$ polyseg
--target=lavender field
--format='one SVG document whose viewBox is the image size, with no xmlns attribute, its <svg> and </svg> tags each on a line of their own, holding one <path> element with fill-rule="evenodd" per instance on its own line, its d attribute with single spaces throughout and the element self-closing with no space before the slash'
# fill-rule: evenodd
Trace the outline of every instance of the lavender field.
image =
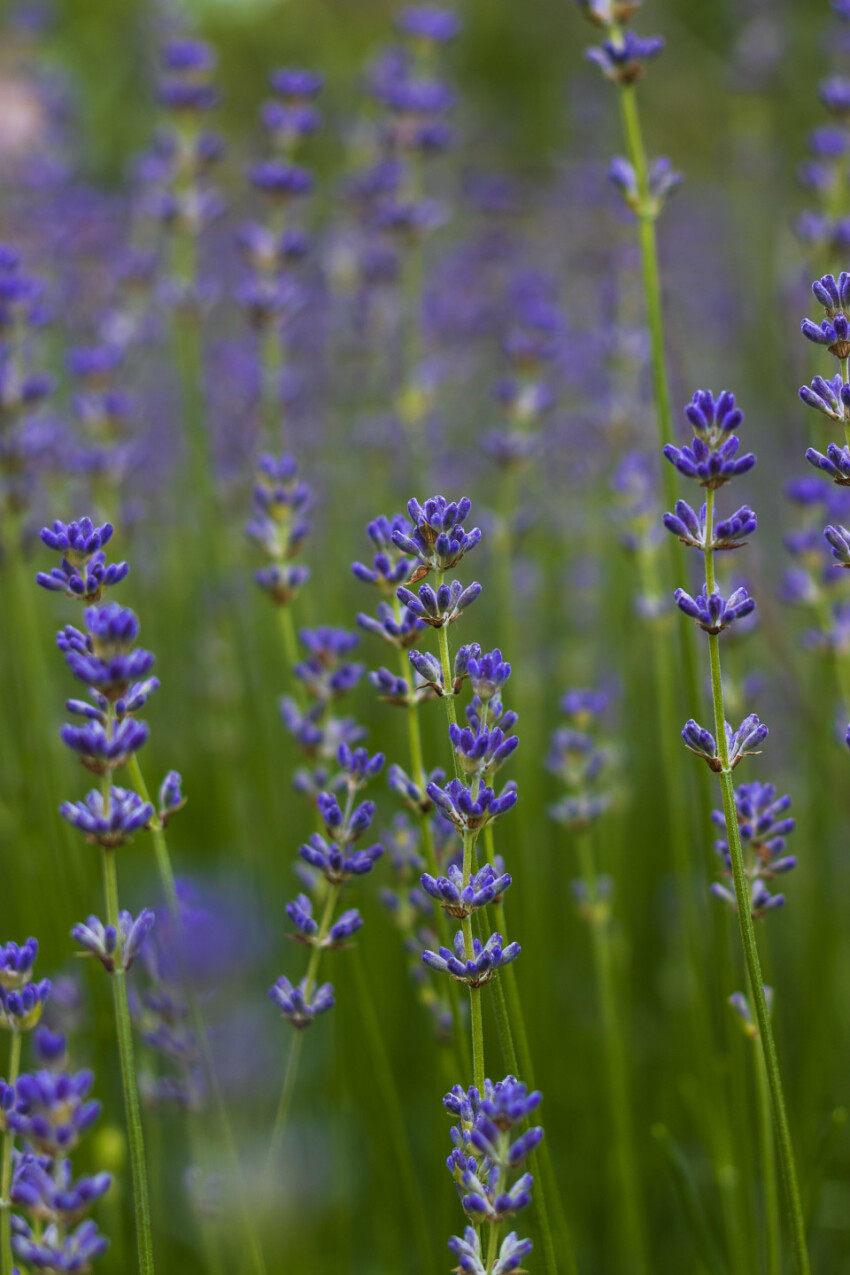
<svg viewBox="0 0 850 1275">
<path fill-rule="evenodd" d="M 850 1 L 831 0 L 478 0 L 406 5 L 388 0 L 87 0 L 86 5 L 6 4 L 0 33 L 0 1274 L 204 1275 L 850 1275 Z"/>
</svg>

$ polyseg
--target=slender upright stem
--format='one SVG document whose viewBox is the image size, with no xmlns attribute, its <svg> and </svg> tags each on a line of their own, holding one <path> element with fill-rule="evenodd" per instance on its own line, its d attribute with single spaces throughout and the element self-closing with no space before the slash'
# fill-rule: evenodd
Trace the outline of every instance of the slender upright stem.
<svg viewBox="0 0 850 1275">
<path fill-rule="evenodd" d="M 546 1268 L 550 1275 L 557 1275 L 557 1260 L 546 1200 L 551 1197 L 560 1231 L 561 1255 L 569 1275 L 577 1275 L 577 1266 L 572 1238 L 550 1152 L 548 1143 L 545 1139 L 532 1155 L 531 1166 L 536 1180 L 532 1203 L 540 1230 Z M 521 999 L 517 982 L 515 966 L 511 963 L 502 969 L 493 984 L 496 1015 L 502 1050 L 507 1066 L 533 1090 L 537 1088 Z M 504 903 L 498 900 L 492 906 L 496 931 L 507 934 Z M 492 825 L 486 825 L 484 831 L 485 856 L 492 866 L 496 855 Z"/>
<path fill-rule="evenodd" d="M 154 812 L 149 825 L 154 845 L 154 851 L 161 885 L 169 913 L 176 922 L 180 925 L 180 910 L 174 874 L 162 821 L 151 798 L 139 763 L 137 753 L 129 753 L 127 764 L 132 784 L 143 801 L 154 806 Z"/>
<path fill-rule="evenodd" d="M 352 955 L 360 1018 L 372 1060 L 375 1081 L 382 1095 L 383 1111 L 395 1152 L 422 1268 L 428 1270 L 433 1268 L 432 1229 L 414 1167 L 415 1163 L 405 1122 L 402 1105 L 373 998 L 359 949 L 355 948 Z"/>
<path fill-rule="evenodd" d="M 666 353 L 663 308 L 655 222 L 657 217 L 650 200 L 648 170 L 635 89 L 634 85 L 620 85 L 619 95 L 623 127 L 630 159 L 634 169 L 640 210 L 638 214 L 638 236 L 641 261 L 642 279 L 650 341 L 650 352 L 658 438 L 661 447 L 674 442 Z M 691 704 L 695 707 L 701 700 L 694 638 L 691 629 L 682 626 L 680 630 L 680 652 L 685 679 L 685 689 Z M 668 508 L 672 509 L 676 499 L 675 473 L 672 466 L 665 465 L 663 471 L 664 495 Z M 676 568 L 678 551 L 672 537 L 669 542 L 669 568 L 672 580 Z"/>
<path fill-rule="evenodd" d="M 271 1137 L 267 1160 L 267 1168 L 271 1173 L 277 1161 L 284 1135 L 301 1052 L 301 1044 L 304 1028 L 297 1028 L 295 1039 L 291 1048 Z M 305 1000 L 309 998 L 316 981 L 323 950 L 322 944 L 330 929 L 339 895 L 340 886 L 336 884 L 329 886 L 320 923 L 311 952 L 305 977 Z"/>
<path fill-rule="evenodd" d="M 139 1273 L 143 1275 L 153 1275 L 154 1269 L 153 1245 L 144 1140 L 139 1103 L 130 1015 L 119 938 L 116 965 L 112 978 L 114 1007 L 131 1167 Z M 117 876 L 114 849 L 105 847 L 103 851 L 103 872 L 107 922 L 120 933 Z"/>
<path fill-rule="evenodd" d="M 804 1216 L 775 1040 L 764 989 L 764 983 L 751 908 L 750 890 L 744 863 L 725 725 L 725 712 L 719 649 L 719 634 L 708 634 L 715 733 L 721 766 L 720 779 L 727 838 L 731 861 L 736 901 L 736 909 L 752 999 L 754 1003 L 770 1094 L 796 1267 L 798 1275 L 809 1275 L 810 1269 L 806 1241 Z M 706 542 L 712 540 L 714 505 L 714 492 L 709 490 L 706 497 Z M 714 586 L 713 552 L 705 551 L 706 587 L 710 593 Z"/>
<path fill-rule="evenodd" d="M 8 1129 L 3 1133 L 2 1152 L 2 1171 L 0 1175 L 0 1275 L 12 1275 L 14 1267 L 14 1259 L 11 1247 L 11 1204 L 10 1197 L 12 1174 L 12 1154 L 14 1139 L 13 1132 Z M 12 1028 L 11 1035 L 9 1067 L 6 1079 L 9 1086 L 14 1087 L 19 1076 L 21 1051 L 21 1033 Z"/>
<path fill-rule="evenodd" d="M 399 649 L 399 667 L 408 687 L 409 703 L 407 709 L 412 776 L 420 791 L 425 792 L 427 776 L 425 765 L 417 703 L 412 699 L 413 681 L 410 664 L 404 651 Z M 454 1052 L 464 1074 L 468 1070 L 469 1056 L 461 1019 L 459 991 L 454 980 L 450 980 L 447 994 L 453 1027 L 453 1044 Z M 436 855 L 429 809 L 421 814 L 422 843 L 427 870 L 434 877 L 441 875 Z M 435 902 L 433 911 L 440 941 L 444 946 L 450 943 L 449 929 L 443 908 Z M 400 611 L 398 604 L 395 610 Z"/>
<path fill-rule="evenodd" d="M 763 1053 L 757 1041 L 754 1041 L 753 1055 L 757 1096 L 759 1141 L 763 1183 L 765 1223 L 765 1261 L 767 1275 L 780 1275 L 781 1267 L 778 1186 L 777 1182 L 770 1092 Z"/>
<path fill-rule="evenodd" d="M 592 910 L 590 922 L 595 970 L 600 1000 L 609 1088 L 614 1128 L 624 1227 L 631 1269 L 639 1273 L 647 1272 L 646 1244 L 642 1220 L 638 1171 L 635 1152 L 630 1100 L 627 1084 L 628 1067 L 617 999 L 609 917 L 600 905 L 591 833 L 583 831 L 577 834 L 576 840 L 581 872 L 587 889 L 589 906 Z"/>
<path fill-rule="evenodd" d="M 470 1014 L 473 1062 L 473 1084 L 483 1095 L 485 1078 L 483 1019 L 482 1014 L 480 987 L 470 986 Z M 472 874 L 475 834 L 467 831 L 464 835 L 463 866 L 463 876 L 464 886 L 468 883 Z M 471 960 L 474 955 L 474 949 L 471 917 L 467 916 L 461 921 L 466 959 Z"/>
<path fill-rule="evenodd" d="M 236 1142 L 209 1043 L 207 1029 L 192 980 L 185 968 L 183 924 L 176 884 L 164 826 L 158 814 L 154 813 L 150 825 L 158 871 L 168 911 L 175 928 L 178 959 L 183 986 L 206 1080 L 209 1086 L 222 1138 L 232 1174 L 237 1178 L 240 1172 Z M 244 1244 L 249 1254 L 255 1275 L 265 1275 L 265 1261 L 242 1192 L 237 1206 Z M 127 762 L 133 786 L 145 802 L 152 804 L 137 754 L 131 753 Z"/>
<path fill-rule="evenodd" d="M 299 661 L 295 623 L 291 605 L 280 605 L 277 609 L 283 644 L 285 658 L 290 672 Z"/>
</svg>

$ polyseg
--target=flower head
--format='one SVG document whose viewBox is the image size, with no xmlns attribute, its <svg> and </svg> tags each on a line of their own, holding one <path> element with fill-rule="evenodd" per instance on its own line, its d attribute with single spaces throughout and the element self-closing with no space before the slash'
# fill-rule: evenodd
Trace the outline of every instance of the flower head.
<svg viewBox="0 0 850 1275">
<path fill-rule="evenodd" d="M 33 1030 L 40 1020 L 44 1004 L 50 996 L 52 984 L 49 980 L 45 979 L 38 982 L 29 982 L 11 990 L 0 984 L 0 1027 L 18 1032 Z"/>
<path fill-rule="evenodd" d="M 156 917 L 152 909 L 144 909 L 135 920 L 129 911 L 120 911 L 118 927 L 104 924 L 94 915 L 88 917 L 85 923 L 78 923 L 71 929 L 71 936 L 84 950 L 83 954 L 94 956 L 110 974 L 115 972 L 116 962 L 120 960 L 119 968 L 126 972 L 138 957 L 145 939 L 155 923 Z M 120 958 L 119 953 L 119 936 L 120 940 Z"/>
<path fill-rule="evenodd" d="M 807 405 L 836 421 L 850 420 L 850 384 L 844 383 L 840 372 L 831 378 L 816 376 L 812 379 L 811 385 L 802 386 L 798 392 L 800 399 Z"/>
<path fill-rule="evenodd" d="M 72 566 L 79 566 L 89 561 L 96 552 L 104 547 L 112 537 L 113 527 L 108 522 L 97 527 L 89 517 L 84 517 L 66 524 L 57 519 L 50 527 L 42 527 L 40 534 L 41 541 L 49 548 L 63 554 Z"/>
<path fill-rule="evenodd" d="M 436 591 L 427 583 L 420 585 L 416 595 L 404 586 L 397 590 L 397 597 L 409 610 L 413 615 L 427 625 L 437 628 L 453 623 L 459 618 L 465 608 L 475 601 L 481 592 L 481 584 L 474 582 L 465 588 L 458 579 L 454 579 L 450 584 L 444 583 L 438 586 Z"/>
<path fill-rule="evenodd" d="M 425 501 L 423 506 L 413 498 L 408 504 L 408 512 L 414 525 L 411 535 L 398 528 L 392 532 L 392 542 L 401 551 L 417 559 L 420 564 L 411 575 L 409 583 L 415 583 L 433 570 L 439 573 L 452 569 L 481 540 L 481 532 L 477 527 L 467 532 L 462 524 L 471 509 L 471 503 L 466 497 L 457 502 L 447 502 L 443 496 L 435 496 Z"/>
<path fill-rule="evenodd" d="M 506 813 L 517 803 L 517 793 L 515 785 L 507 784 L 498 797 L 491 787 L 481 786 L 474 798 L 470 789 L 457 779 L 452 779 L 443 789 L 435 783 L 427 784 L 427 792 L 433 802 L 447 818 L 459 828 L 465 831 L 478 831 L 488 823 Z"/>
<path fill-rule="evenodd" d="M 109 849 L 113 849 L 123 844 L 137 831 L 147 826 L 154 812 L 152 804 L 144 801 L 134 792 L 117 787 L 111 787 L 107 802 L 100 790 L 91 790 L 82 802 L 64 802 L 60 807 L 60 813 L 66 820 L 85 834 L 88 840 Z"/>
<path fill-rule="evenodd" d="M 668 197 L 677 189 L 684 179 L 681 173 L 674 169 L 669 158 L 660 156 L 650 164 L 647 176 L 647 187 L 645 196 L 641 194 L 635 170 L 632 164 L 622 156 L 616 156 L 611 161 L 608 172 L 609 179 L 620 191 L 628 207 L 637 214 L 645 213 L 656 218 L 661 212 Z"/>
<path fill-rule="evenodd" d="M 352 850 L 348 845 L 330 844 L 318 833 L 314 833 L 299 849 L 299 854 L 304 861 L 317 870 L 332 884 L 339 884 L 354 876 L 363 875 L 369 872 L 383 853 L 383 848 L 379 843 L 367 849 Z"/>
<path fill-rule="evenodd" d="M 300 1029 L 311 1025 L 316 1016 L 327 1011 L 334 1006 L 333 986 L 328 982 L 314 988 L 310 986 L 306 977 L 295 987 L 285 976 L 281 976 L 269 990 L 269 996 L 281 1011 L 284 1017 L 295 1027 Z"/>
<path fill-rule="evenodd" d="M 462 869 L 453 863 L 447 870 L 447 875 L 436 878 L 427 873 L 421 875 L 421 884 L 426 893 L 438 902 L 449 915 L 462 919 L 478 909 L 498 900 L 511 885 L 512 879 L 507 873 L 497 873 L 491 864 L 486 864 L 470 877 L 465 885 Z"/>
<path fill-rule="evenodd" d="M 738 729 L 733 731 L 729 723 L 725 723 L 726 743 L 730 769 L 736 767 L 745 756 L 757 755 L 761 750 L 760 746 L 768 736 L 768 729 L 755 714 L 750 714 L 742 722 Z M 723 763 L 713 735 L 691 718 L 681 732 L 684 743 L 691 751 L 704 758 L 711 769 L 716 772 L 723 770 Z"/>
<path fill-rule="evenodd" d="M 12 941 L 0 946 L 0 986 L 8 990 L 19 990 L 29 981 L 38 951 L 38 941 L 31 937 L 20 945 Z"/>
<path fill-rule="evenodd" d="M 717 521 L 713 526 L 709 536 L 706 504 L 702 505 L 698 513 L 685 501 L 678 500 L 673 513 L 668 512 L 663 515 L 664 526 L 684 544 L 705 551 L 727 551 L 742 547 L 746 542 L 746 538 L 756 530 L 757 518 L 750 506 L 743 506 L 728 517 Z"/>
<path fill-rule="evenodd" d="M 619 84 L 631 84 L 643 75 L 645 62 L 656 57 L 664 49 L 665 41 L 661 36 L 641 37 L 628 30 L 618 36 L 605 38 L 600 45 L 586 49 L 586 57 L 600 68 L 606 77 Z"/>
<path fill-rule="evenodd" d="M 456 13 L 449 9 L 431 4 L 417 4 L 404 7 L 398 15 L 396 22 L 397 28 L 402 34 L 418 41 L 431 44 L 443 44 L 453 40 L 460 30 L 460 21 Z"/>
<path fill-rule="evenodd" d="M 7 1117 L 9 1128 L 33 1146 L 36 1150 L 52 1157 L 62 1157 L 74 1149 L 83 1135 L 91 1128 L 100 1115 L 101 1103 L 88 1098 L 94 1079 L 93 1072 L 85 1070 L 72 1074 L 43 1070 L 30 1074 L 21 1076 L 16 1084 L 17 1106 Z"/>
<path fill-rule="evenodd" d="M 423 962 L 436 971 L 450 974 L 455 980 L 467 983 L 470 987 L 477 988 L 490 981 L 501 967 L 512 962 L 519 955 L 520 947 L 515 941 L 503 947 L 503 937 L 497 933 L 492 934 L 483 945 L 478 938 L 473 938 L 472 953 L 467 957 L 463 932 L 458 930 L 453 940 L 453 950 L 441 946 L 437 953 L 427 950 L 422 953 Z"/>
<path fill-rule="evenodd" d="M 756 603 L 744 587 L 736 589 L 727 599 L 715 588 L 710 594 L 705 584 L 702 590 L 695 598 L 680 588 L 675 591 L 674 598 L 679 609 L 686 615 L 695 620 L 702 629 L 710 634 L 715 635 L 727 628 L 736 621 L 746 617 L 754 611 Z"/>
</svg>

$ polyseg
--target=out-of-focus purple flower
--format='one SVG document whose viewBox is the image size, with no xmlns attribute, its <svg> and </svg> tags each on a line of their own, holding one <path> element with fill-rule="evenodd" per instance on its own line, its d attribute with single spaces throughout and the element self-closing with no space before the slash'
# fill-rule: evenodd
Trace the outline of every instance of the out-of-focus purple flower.
<svg viewBox="0 0 850 1275">
<path fill-rule="evenodd" d="M 43 1070 L 19 1077 L 16 1087 L 17 1101 L 15 1110 L 7 1115 L 7 1126 L 37 1150 L 52 1157 L 61 1157 L 71 1152 L 85 1133 L 93 1126 L 100 1114 L 102 1104 L 88 1098 L 94 1079 L 92 1071 L 84 1070 L 71 1075 Z"/>
<path fill-rule="evenodd" d="M 8 990 L 18 990 L 29 981 L 38 951 L 38 941 L 30 936 L 22 945 L 10 941 L 0 947 L 0 986 Z"/>
<path fill-rule="evenodd" d="M 108 1247 L 108 1240 L 100 1234 L 95 1223 L 89 1220 L 83 1222 L 74 1230 L 69 1232 L 51 1224 L 38 1235 L 20 1218 L 14 1216 L 12 1246 L 15 1257 L 32 1269 L 59 1272 L 78 1272 L 91 1270 L 91 1264 L 105 1253 Z"/>
<path fill-rule="evenodd" d="M 29 982 L 10 990 L 0 984 L 0 1027 L 19 1032 L 32 1030 L 40 1021 L 44 1005 L 50 995 L 52 988 L 50 980 L 45 979 L 38 982 Z"/>
<path fill-rule="evenodd" d="M 841 374 L 837 373 L 833 378 L 815 376 L 810 385 L 802 386 L 798 391 L 800 399 L 807 405 L 822 413 L 831 419 L 842 422 L 850 420 L 850 384 L 844 384 Z"/>
<path fill-rule="evenodd" d="M 829 545 L 832 556 L 839 565 L 844 568 L 850 568 L 850 531 L 842 525 L 828 525 L 824 530 L 823 535 Z"/>
<path fill-rule="evenodd" d="M 272 91 L 285 100 L 293 102 L 311 100 L 319 94 L 324 84 L 324 79 L 320 74 L 301 68 L 288 67 L 276 70 L 271 73 L 269 80 Z"/>
<path fill-rule="evenodd" d="M 48 1158 L 24 1152 L 16 1157 L 10 1194 L 12 1203 L 46 1224 L 74 1225 L 110 1188 L 113 1179 L 108 1172 L 73 1179 L 70 1159 L 61 1160 L 54 1165 Z M 79 1270 L 83 1268 L 58 1266 L 57 1270 Z M 41 1264 L 37 1263 L 37 1268 L 42 1269 Z"/>
<path fill-rule="evenodd" d="M 311 1025 L 316 1016 L 331 1009 L 334 1004 L 333 986 L 328 982 L 312 989 L 305 976 L 297 986 L 293 986 L 285 976 L 281 976 L 269 991 L 269 996 L 281 1011 L 284 1017 L 295 1027 L 301 1029 Z"/>
<path fill-rule="evenodd" d="M 819 87 L 820 101 L 829 113 L 839 119 L 843 119 L 850 115 L 850 80 L 835 76 L 822 81 Z"/>
<path fill-rule="evenodd" d="M 406 5 L 396 17 L 396 27 L 402 34 L 417 40 L 432 44 L 445 44 L 455 38 L 460 30 L 461 25 L 459 17 L 453 10 L 431 4 Z"/>
<path fill-rule="evenodd" d="M 658 56 L 666 44 L 662 36 L 639 37 L 633 32 L 628 30 L 615 37 L 610 37 L 603 40 L 600 46 L 594 46 L 586 49 L 586 57 L 601 69 L 606 77 L 617 83 L 626 85 L 633 83 L 642 76 L 645 62 Z"/>
<path fill-rule="evenodd" d="M 615 156 L 611 161 L 608 172 L 609 179 L 620 191 L 628 207 L 637 214 L 645 213 L 655 218 L 660 214 L 668 197 L 679 187 L 684 179 L 683 174 L 674 169 L 669 158 L 660 156 L 649 165 L 645 199 L 641 194 L 633 165 L 622 156 Z"/>
</svg>

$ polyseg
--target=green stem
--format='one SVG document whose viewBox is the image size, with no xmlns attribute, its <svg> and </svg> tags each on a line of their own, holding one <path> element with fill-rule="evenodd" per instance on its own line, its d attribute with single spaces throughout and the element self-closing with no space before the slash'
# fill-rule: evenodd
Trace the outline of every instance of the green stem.
<svg viewBox="0 0 850 1275">
<path fill-rule="evenodd" d="M 12 1154 L 14 1139 L 13 1131 L 7 1129 L 3 1135 L 2 1158 L 2 1173 L 0 1177 L 0 1275 L 12 1275 L 14 1267 L 14 1259 L 11 1247 L 11 1208 L 10 1195 L 12 1176 Z M 10 1057 L 7 1078 L 8 1085 L 14 1087 L 19 1076 L 21 1049 L 21 1033 L 12 1028 L 10 1048 Z"/>
<path fill-rule="evenodd" d="M 634 168 L 639 202 L 638 233 L 643 287 L 650 340 L 650 351 L 658 440 L 662 448 L 674 441 L 666 355 L 662 296 L 655 223 L 656 217 L 650 201 L 648 169 L 634 85 L 621 85 L 619 95 L 623 126 L 630 160 Z M 690 627 L 680 626 L 679 644 L 687 696 L 694 710 L 701 700 L 694 636 Z M 677 497 L 674 466 L 665 464 L 663 468 L 663 488 L 667 508 L 673 509 Z M 669 541 L 669 563 L 670 581 L 674 581 L 678 562 L 678 549 L 672 536 Z M 703 820 L 707 824 L 709 813 L 707 796 L 708 786 L 703 782 L 701 789 Z"/>
<path fill-rule="evenodd" d="M 503 968 L 494 984 L 494 1004 L 503 1055 L 508 1069 L 522 1078 L 531 1090 L 537 1087 L 514 963 Z M 557 1275 L 557 1260 L 546 1200 L 552 1199 L 561 1235 L 561 1252 L 569 1275 L 577 1275 L 577 1267 L 571 1233 L 564 1209 L 548 1143 L 545 1139 L 533 1153 L 531 1165 L 535 1180 L 535 1189 L 532 1200 L 541 1236 L 546 1268 L 550 1275 Z M 484 830 L 485 856 L 492 866 L 496 855 L 492 825 L 487 824 Z M 495 930 L 507 934 L 504 903 L 500 901 L 493 904 Z"/>
<path fill-rule="evenodd" d="M 491 1224 L 486 1264 L 486 1270 L 489 1275 L 494 1271 L 498 1250 L 498 1244 L 499 1228 L 497 1224 Z"/>
<path fill-rule="evenodd" d="M 173 868 L 169 853 L 163 824 L 150 797 L 136 753 L 130 753 L 127 764 L 132 784 L 143 801 L 154 806 L 154 813 L 149 825 L 154 845 L 154 851 L 161 885 L 169 913 L 179 926 L 181 918 Z"/>
<path fill-rule="evenodd" d="M 804 1216 L 776 1046 L 764 989 L 764 983 L 751 908 L 750 891 L 744 863 L 725 726 L 725 712 L 719 650 L 719 635 L 708 634 L 715 732 L 721 765 L 720 776 L 726 831 L 732 867 L 738 921 L 752 998 L 754 1002 L 771 1100 L 796 1267 L 798 1275 L 809 1275 L 810 1268 L 807 1250 Z M 706 541 L 712 541 L 714 493 L 709 489 L 706 499 Z M 707 550 L 705 557 L 707 587 L 709 592 L 714 588 L 713 552 Z"/>
<path fill-rule="evenodd" d="M 237 1179 L 240 1174 L 239 1159 L 235 1139 L 210 1048 L 207 1030 L 192 980 L 185 969 L 182 915 L 164 825 L 156 812 L 150 823 L 159 875 L 169 914 L 175 926 L 180 972 L 202 1065 L 218 1120 L 220 1132 L 230 1165 L 231 1172 Z M 240 1224 L 243 1234 L 243 1242 L 250 1255 L 255 1275 L 265 1275 L 265 1263 L 243 1194 L 240 1193 L 238 1207 Z M 143 800 L 153 805 L 137 756 L 134 752 L 128 759 L 128 767 L 133 785 Z"/>
<path fill-rule="evenodd" d="M 305 1029 L 296 1028 L 297 1035 L 290 1052 L 279 1102 L 271 1137 L 267 1160 L 267 1169 L 271 1174 L 278 1159 L 284 1135 L 302 1047 L 296 1043 Z M 321 945 L 330 930 L 340 888 L 339 884 L 331 884 L 328 890 L 319 928 L 315 936 L 305 977 L 305 999 L 309 998 L 317 977 L 323 949 Z"/>
<path fill-rule="evenodd" d="M 411 697 L 408 708 L 408 725 L 412 772 L 414 781 L 424 794 L 427 775 L 424 764 L 424 756 L 418 712 L 418 706 Z M 453 1027 L 453 1050 L 460 1068 L 459 1074 L 468 1074 L 470 1062 L 460 1010 L 459 990 L 454 980 L 449 980 L 448 998 Z M 421 816 L 421 823 L 424 855 L 428 872 L 436 878 L 441 874 L 435 851 L 430 811 L 426 809 Z M 440 944 L 450 946 L 449 929 L 443 909 L 436 901 L 433 910 Z M 410 663 L 404 651 L 399 649 L 399 660 L 401 673 L 407 683 L 409 697 L 413 694 L 413 680 Z"/>
<path fill-rule="evenodd" d="M 631 1269 L 637 1272 L 647 1272 L 646 1249 L 640 1202 L 639 1177 L 635 1153 L 629 1095 L 627 1085 L 627 1061 L 617 1001 L 609 916 L 599 904 L 593 846 L 589 832 L 581 831 L 576 837 L 580 868 L 588 893 L 588 900 L 592 913 L 590 921 L 595 969 L 601 1008 L 609 1088 L 616 1147 L 625 1234 Z"/>
<path fill-rule="evenodd" d="M 143 1275 L 153 1275 L 154 1269 L 153 1247 L 144 1140 L 139 1104 L 131 1024 L 119 937 L 115 968 L 112 978 L 114 1007 L 131 1167 L 139 1273 Z M 117 876 L 114 849 L 103 847 L 103 870 L 107 923 L 116 928 L 120 936 Z"/>
<path fill-rule="evenodd" d="M 473 1063 L 473 1082 L 479 1093 L 484 1094 L 485 1075 L 483 1019 L 481 1001 L 481 988 L 470 986 L 470 1015 Z M 463 883 L 468 884 L 472 874 L 475 834 L 468 831 L 464 835 L 463 862 Z M 471 917 L 467 916 L 461 921 L 466 959 L 471 960 L 474 955 L 474 949 Z"/>
<path fill-rule="evenodd" d="M 360 1023 L 364 1028 L 378 1086 L 382 1094 L 384 1113 L 395 1150 L 416 1241 L 416 1248 L 424 1270 L 433 1269 L 432 1232 L 429 1216 L 414 1170 L 414 1159 L 404 1119 L 402 1106 L 368 980 L 365 973 L 359 948 L 354 947 L 352 964 L 355 978 Z"/>
<path fill-rule="evenodd" d="M 288 605 L 280 605 L 277 609 L 286 661 L 290 672 L 299 661 L 296 632 L 292 608 Z"/>
<path fill-rule="evenodd" d="M 770 1094 L 763 1053 L 756 1039 L 754 1041 L 754 1065 L 757 1095 L 759 1139 L 762 1169 L 765 1218 L 765 1258 L 767 1275 L 781 1275 L 779 1206 Z"/>
</svg>

